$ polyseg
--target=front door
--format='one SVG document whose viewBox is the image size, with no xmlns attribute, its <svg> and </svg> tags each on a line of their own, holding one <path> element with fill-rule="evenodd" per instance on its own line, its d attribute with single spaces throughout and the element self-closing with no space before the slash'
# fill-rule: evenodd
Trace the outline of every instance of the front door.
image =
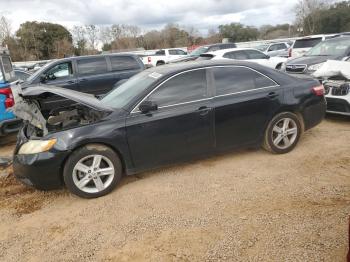
<svg viewBox="0 0 350 262">
<path fill-rule="evenodd" d="M 206 154 L 214 149 L 213 114 L 207 90 L 207 78 L 205 69 L 200 69 L 177 75 L 162 84 L 145 99 L 158 105 L 158 109 L 154 111 L 144 114 L 137 110 L 131 113 L 126 122 L 127 137 L 133 160 L 136 169 L 142 169 L 175 162 L 197 156 Z"/>
<path fill-rule="evenodd" d="M 74 74 L 73 70 L 72 61 L 64 61 L 66 62 L 59 63 L 54 65 L 45 71 L 44 74 L 45 79 L 41 82 L 46 85 L 52 85 L 61 87 L 66 88 L 72 90 L 78 90 L 77 80 Z M 46 111 L 51 109 L 69 105 L 73 102 L 57 95 L 51 95 L 45 99 L 41 101 L 41 106 L 42 110 Z"/>
</svg>

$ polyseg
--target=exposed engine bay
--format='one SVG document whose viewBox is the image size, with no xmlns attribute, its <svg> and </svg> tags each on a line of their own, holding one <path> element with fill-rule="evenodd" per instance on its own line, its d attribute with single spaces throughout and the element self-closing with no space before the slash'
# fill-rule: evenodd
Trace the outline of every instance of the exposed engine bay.
<svg viewBox="0 0 350 262">
<path fill-rule="evenodd" d="M 19 118 L 23 119 L 26 127 L 26 133 L 28 137 L 42 137 L 48 134 L 64 130 L 94 123 L 99 121 L 104 117 L 110 113 L 108 112 L 87 106 L 72 99 L 71 105 L 56 108 L 49 111 L 42 111 L 40 105 L 41 100 L 47 98 L 47 92 L 43 92 L 42 94 L 31 96 L 24 95 L 20 87 L 12 87 L 12 91 L 15 99 L 15 104 L 11 111 Z"/>
</svg>

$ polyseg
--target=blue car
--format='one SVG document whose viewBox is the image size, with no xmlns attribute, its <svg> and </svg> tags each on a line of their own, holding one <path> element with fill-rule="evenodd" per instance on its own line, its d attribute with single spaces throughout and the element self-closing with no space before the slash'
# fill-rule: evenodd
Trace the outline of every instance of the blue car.
<svg viewBox="0 0 350 262">
<path fill-rule="evenodd" d="M 12 112 L 8 112 L 8 109 L 14 105 L 14 100 L 10 86 L 10 82 L 14 79 L 14 73 L 11 60 L 9 53 L 5 50 L 1 50 L 0 57 L 0 137 L 8 134 L 17 132 L 21 125 L 21 121 L 14 116 Z"/>
</svg>

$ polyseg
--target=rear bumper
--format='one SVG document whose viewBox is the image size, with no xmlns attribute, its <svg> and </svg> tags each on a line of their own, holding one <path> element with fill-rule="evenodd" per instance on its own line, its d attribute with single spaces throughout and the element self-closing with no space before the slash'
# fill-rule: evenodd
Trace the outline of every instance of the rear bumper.
<svg viewBox="0 0 350 262">
<path fill-rule="evenodd" d="M 326 110 L 327 106 L 326 101 L 324 98 L 319 98 L 322 100 L 320 101 L 307 106 L 304 110 L 303 113 L 304 122 L 305 126 L 305 130 L 307 130 L 317 125 L 324 119 L 326 112 Z"/>
<path fill-rule="evenodd" d="M 9 134 L 18 132 L 22 125 L 22 120 L 16 118 L 14 119 L 10 119 L 1 121 L 0 124 L 0 136 L 3 136 Z"/>
</svg>

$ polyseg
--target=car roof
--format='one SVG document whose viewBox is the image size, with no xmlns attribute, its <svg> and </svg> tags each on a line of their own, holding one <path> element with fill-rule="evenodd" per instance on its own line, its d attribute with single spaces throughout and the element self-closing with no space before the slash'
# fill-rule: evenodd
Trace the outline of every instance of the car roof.
<svg viewBox="0 0 350 262">
<path fill-rule="evenodd" d="M 215 44 L 211 44 L 203 45 L 203 47 L 211 47 L 220 46 L 231 45 L 235 45 L 235 43 L 217 43 Z"/>
<path fill-rule="evenodd" d="M 253 50 L 255 51 L 262 52 L 254 48 L 228 48 L 230 49 L 225 49 L 209 52 L 205 54 L 219 55 L 226 54 L 224 53 L 235 51 Z"/>
<path fill-rule="evenodd" d="M 219 66 L 232 65 L 241 66 L 256 67 L 256 64 L 251 62 L 239 61 L 231 60 L 227 60 L 221 59 L 223 60 L 212 60 L 194 61 L 179 63 L 168 64 L 157 67 L 153 67 L 149 69 L 146 70 L 150 72 L 155 72 L 164 75 L 166 75 L 183 71 L 199 68 L 215 66 Z"/>
</svg>

